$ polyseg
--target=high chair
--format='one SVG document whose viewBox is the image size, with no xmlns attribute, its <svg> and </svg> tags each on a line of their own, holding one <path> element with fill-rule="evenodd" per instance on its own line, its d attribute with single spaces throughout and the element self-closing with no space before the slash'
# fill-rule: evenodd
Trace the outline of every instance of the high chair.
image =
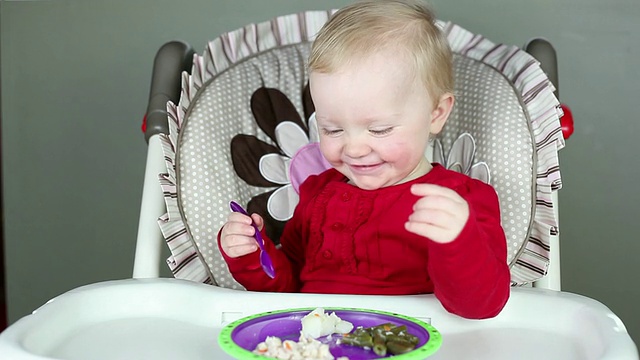
<svg viewBox="0 0 640 360">
<path fill-rule="evenodd" d="M 561 123 L 563 113 L 557 97 L 557 76 L 554 47 L 543 39 L 531 40 L 524 49 L 496 43 L 448 22 L 438 22 L 447 35 L 454 54 L 456 104 L 443 132 L 431 143 L 427 154 L 430 160 L 490 183 L 498 193 L 507 241 L 512 283 L 512 296 L 501 314 L 492 319 L 471 322 L 446 312 L 432 294 L 394 297 L 341 295 L 257 293 L 246 291 L 231 277 L 216 245 L 216 234 L 229 213 L 229 201 L 234 200 L 264 217 L 271 239 L 277 239 L 297 202 L 296 186 L 312 173 L 322 171 L 326 165 L 321 160 L 302 173 L 294 164 L 308 161 L 317 150 L 313 103 L 308 90 L 306 64 L 312 39 L 333 11 L 308 11 L 246 26 L 211 40 L 202 54 L 196 54 L 188 44 L 176 41 L 165 44 L 156 55 L 148 110 L 143 127 L 149 145 L 134 266 L 133 279 L 93 284 L 61 295 L 0 334 L 0 352 L 12 359 L 228 358 L 215 343 L 221 327 L 244 316 L 278 309 L 325 306 L 370 308 L 401 313 L 428 321 L 442 333 L 443 347 L 431 357 L 435 359 L 540 359 L 638 359 L 638 353 L 621 320 L 603 304 L 585 297 L 560 291 L 559 225 L 557 192 L 562 186 L 557 152 L 565 146 Z M 176 279 L 158 279 L 163 242 L 172 252 L 166 262 Z"/>
</svg>

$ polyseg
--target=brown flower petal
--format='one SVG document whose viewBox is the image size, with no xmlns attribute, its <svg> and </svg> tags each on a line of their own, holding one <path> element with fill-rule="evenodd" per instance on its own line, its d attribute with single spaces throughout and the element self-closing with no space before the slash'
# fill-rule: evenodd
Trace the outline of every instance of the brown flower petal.
<svg viewBox="0 0 640 360">
<path fill-rule="evenodd" d="M 287 96 L 277 89 L 263 87 L 258 89 L 252 94 L 251 101 L 251 109 L 258 125 L 276 144 L 275 128 L 281 122 L 286 121 L 290 121 L 295 123 L 305 130 L 308 128 L 302 121 L 298 112 Z"/>
<path fill-rule="evenodd" d="M 233 166 L 238 176 L 244 180 L 247 184 L 255 186 L 266 187 L 281 186 L 265 179 L 259 171 L 259 161 L 262 156 L 271 153 L 281 154 L 280 150 L 273 146 L 266 143 L 251 135 L 242 134 L 238 134 L 231 140 L 231 154 Z"/>
<path fill-rule="evenodd" d="M 265 230 L 270 239 L 277 245 L 280 241 L 279 240 L 284 228 L 286 222 L 279 221 L 270 216 L 267 210 L 267 202 L 269 198 L 274 192 L 274 190 L 256 196 L 251 199 L 247 206 L 248 213 L 256 213 L 263 217 L 265 224 Z"/>
</svg>

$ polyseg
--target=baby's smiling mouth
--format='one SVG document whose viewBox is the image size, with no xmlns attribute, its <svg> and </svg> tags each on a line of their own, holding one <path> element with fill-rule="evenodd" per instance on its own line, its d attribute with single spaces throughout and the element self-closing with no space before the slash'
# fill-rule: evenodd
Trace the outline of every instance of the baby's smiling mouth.
<svg viewBox="0 0 640 360">
<path fill-rule="evenodd" d="M 370 171 L 376 169 L 382 165 L 382 163 L 377 163 L 373 164 L 349 164 L 348 166 L 353 170 L 360 172 L 365 172 Z"/>
</svg>

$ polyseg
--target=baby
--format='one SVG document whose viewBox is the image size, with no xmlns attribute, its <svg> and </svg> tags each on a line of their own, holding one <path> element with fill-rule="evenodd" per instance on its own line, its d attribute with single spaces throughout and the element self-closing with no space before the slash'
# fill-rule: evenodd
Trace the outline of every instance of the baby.
<svg viewBox="0 0 640 360">
<path fill-rule="evenodd" d="M 406 294 L 434 293 L 448 311 L 467 318 L 488 318 L 499 314 L 509 297 L 510 275 L 506 259 L 506 238 L 501 226 L 498 198 L 491 186 L 428 161 L 424 156 L 430 137 L 441 131 L 454 105 L 451 51 L 430 10 L 419 2 L 390 0 L 357 2 L 338 11 L 318 33 L 309 58 L 309 84 L 316 111 L 321 152 L 333 168 L 310 177 L 300 186 L 300 200 L 280 239 L 281 248 L 277 249 L 271 241 L 266 241 L 267 252 L 272 256 L 277 276 L 272 280 L 261 270 L 252 220 L 262 229 L 265 221 L 259 216 L 231 213 L 219 234 L 219 246 L 234 278 L 249 290 L 260 291 L 399 295 Z"/>
</svg>

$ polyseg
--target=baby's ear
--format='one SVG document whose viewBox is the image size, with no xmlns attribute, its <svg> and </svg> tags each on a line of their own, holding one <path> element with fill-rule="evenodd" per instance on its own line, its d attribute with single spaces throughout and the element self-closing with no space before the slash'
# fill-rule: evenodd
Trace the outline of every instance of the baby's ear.
<svg viewBox="0 0 640 360">
<path fill-rule="evenodd" d="M 452 93 L 445 93 L 440 99 L 433 110 L 431 114 L 431 118 L 430 133 L 437 134 L 441 131 L 449 116 L 453 107 L 455 99 Z"/>
</svg>

